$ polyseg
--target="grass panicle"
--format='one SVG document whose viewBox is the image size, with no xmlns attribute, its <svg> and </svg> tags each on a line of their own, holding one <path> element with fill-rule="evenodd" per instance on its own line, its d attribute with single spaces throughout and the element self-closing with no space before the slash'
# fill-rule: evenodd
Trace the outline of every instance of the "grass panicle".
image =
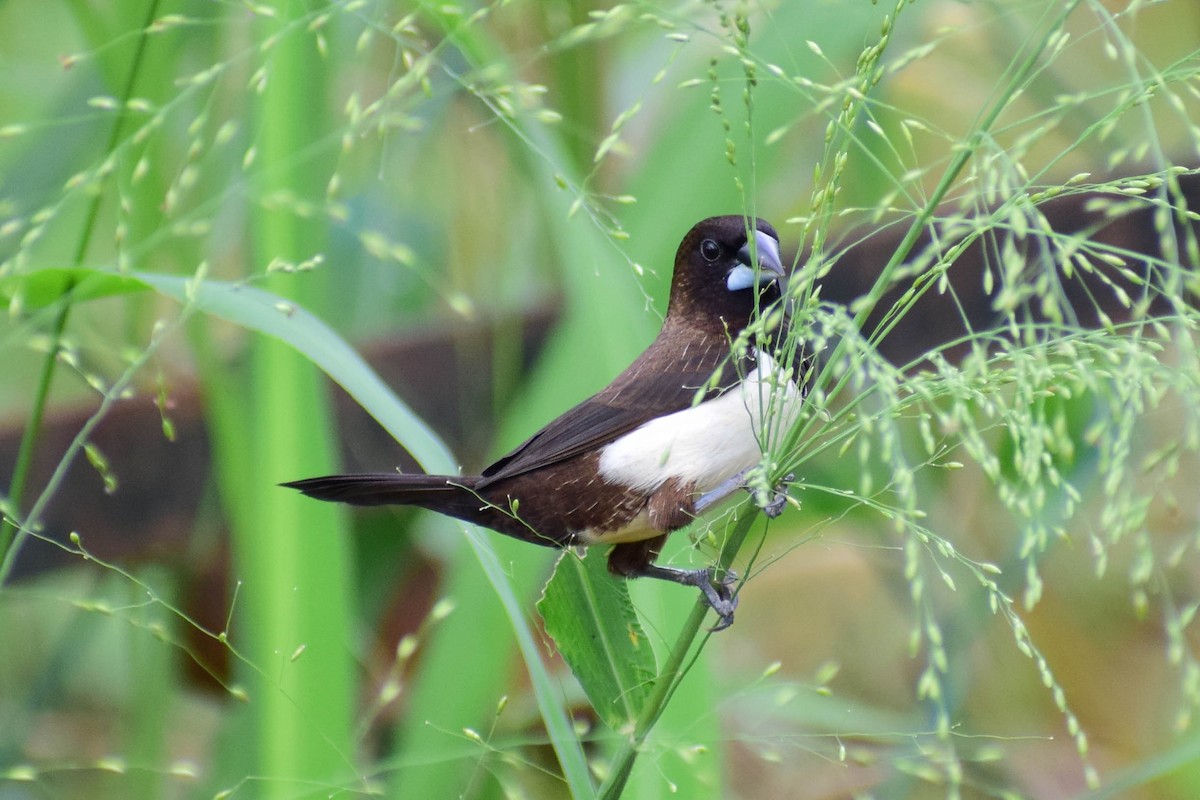
<svg viewBox="0 0 1200 800">
<path fill-rule="evenodd" d="M 1200 13 L 1183 0 L 1116 8 L 1087 0 L 956 5 L 705 2 L 596 8 L 580 2 L 388 3 L 346 0 L 317 6 L 148 3 L 137 8 L 9 4 L 0 16 L 0 83 L 0 362 L 0 415 L 21 430 L 0 475 L 0 630 L 26 645 L 0 654 L 0 783 L 58 796 L 715 797 L 819 788 L 874 796 L 1017 797 L 1068 784 L 1063 796 L 1194 796 L 1200 781 L 1193 726 L 1200 693 L 1194 574 L 1200 548 L 1193 476 L 1200 467 L 1199 210 L 1189 206 L 1200 147 L 1200 53 L 1190 37 Z M 548 629 L 616 608 L 580 631 L 560 664 L 534 612 L 555 555 L 430 516 L 357 517 L 275 489 L 276 482 L 337 470 L 340 432 L 325 386 L 330 378 L 429 471 L 477 468 L 488 431 L 470 431 L 475 451 L 457 453 L 359 355 L 359 341 L 442 330 L 457 371 L 494 373 L 490 386 L 449 394 L 466 409 L 498 408 L 496 454 L 608 381 L 650 340 L 663 315 L 675 242 L 695 220 L 720 212 L 772 219 L 793 262 L 786 317 L 771 308 L 730 350 L 769 347 L 809 394 L 790 427 L 777 394 L 763 390 L 763 457 L 746 498 L 672 538 L 663 560 L 737 570 L 742 603 L 732 631 L 706 634 L 707 608 L 678 587 L 619 583 L 585 561 L 542 599 Z M 143 401 L 150 414 L 132 436 L 177 448 L 203 429 L 212 460 L 194 509 L 170 508 L 187 544 L 171 557 L 110 555 L 111 525 L 101 511 L 60 529 L 90 487 L 117 505 L 148 481 L 103 427 Z M 217 621 L 193 607 L 208 564 L 226 568 Z M 558 322 L 532 363 L 520 320 L 552 308 Z M 913 357 L 889 357 L 897 338 L 927 335 L 949 320 L 955 331 Z M 791 510 L 768 522 L 756 510 L 783 485 Z M 893 236 L 860 275 L 867 230 Z M 1069 202 L 1090 220 L 1074 228 L 1056 222 Z M 851 300 L 837 302 L 839 281 L 861 280 Z M 70 407 L 87 409 L 68 432 L 61 427 Z M 52 555 L 68 567 L 35 574 Z M 1137 218 L 1137 237 L 1115 235 Z"/>
</svg>

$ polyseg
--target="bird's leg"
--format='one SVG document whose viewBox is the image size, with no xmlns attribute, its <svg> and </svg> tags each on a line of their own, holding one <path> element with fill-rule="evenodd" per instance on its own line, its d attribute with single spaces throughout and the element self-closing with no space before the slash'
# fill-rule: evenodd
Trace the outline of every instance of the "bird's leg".
<svg viewBox="0 0 1200 800">
<path fill-rule="evenodd" d="M 749 470 L 744 470 L 727 479 L 713 489 L 697 498 L 694 504 L 694 511 L 697 516 L 701 516 L 714 506 L 719 504 L 739 489 L 745 488 L 745 476 Z"/>
<path fill-rule="evenodd" d="M 608 564 L 610 572 L 630 579 L 641 577 L 655 578 L 699 589 L 706 602 L 719 617 L 719 623 L 711 630 L 720 631 L 732 625 L 734 612 L 737 606 L 737 598 L 732 589 L 736 576 L 731 572 L 726 572 L 722 578 L 714 580 L 712 568 L 691 570 L 661 566 L 653 563 L 666 539 L 667 533 L 651 539 L 616 544 L 609 553 Z"/>
<path fill-rule="evenodd" d="M 709 631 L 716 632 L 723 630 L 732 624 L 739 597 L 732 591 L 736 576 L 731 572 L 726 572 L 721 579 L 714 579 L 713 570 L 709 568 L 690 570 L 661 566 L 650 563 L 642 566 L 627 577 L 645 577 L 661 579 L 687 586 L 698 588 L 707 603 L 718 616 L 720 621 Z"/>
<path fill-rule="evenodd" d="M 723 482 L 713 489 L 697 498 L 694 504 L 694 510 L 698 517 L 714 506 L 722 502 L 739 489 L 743 489 L 753 492 L 753 488 L 747 484 L 746 479 L 752 468 L 740 472 Z M 784 478 L 779 486 L 775 487 L 774 495 L 770 501 L 761 506 L 761 510 L 771 519 L 778 517 L 786 507 L 788 495 L 782 484 L 789 482 L 794 479 L 794 475 L 790 474 Z"/>
</svg>

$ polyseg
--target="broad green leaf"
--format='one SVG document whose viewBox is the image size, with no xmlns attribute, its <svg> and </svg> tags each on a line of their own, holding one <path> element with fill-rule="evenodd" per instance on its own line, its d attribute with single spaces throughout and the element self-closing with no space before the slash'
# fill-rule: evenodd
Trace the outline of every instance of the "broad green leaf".
<svg viewBox="0 0 1200 800">
<path fill-rule="evenodd" d="M 561 557 L 538 605 L 547 630 L 601 718 L 614 730 L 620 731 L 635 722 L 643 707 L 657 673 L 654 654 L 633 608 L 625 581 L 616 579 L 607 572 L 605 554 L 594 547 L 582 559 L 569 550 Z"/>
<path fill-rule="evenodd" d="M 48 268 L 10 275 L 0 278 L 0 299 L 7 307 L 15 302 L 20 309 L 34 310 L 46 307 L 70 292 L 72 302 L 80 302 L 105 297 L 146 291 L 148 286 L 134 276 L 111 271 L 80 267 L 76 268 Z"/>
<path fill-rule="evenodd" d="M 163 294 L 230 321 L 283 340 L 304 354 L 340 385 L 430 471 L 456 472 L 455 461 L 445 446 L 405 404 L 397 398 L 360 356 L 319 318 L 273 294 L 243 285 L 140 273 L 138 277 Z M 558 705 L 559 690 L 541 662 L 537 644 L 524 613 L 524 605 L 516 596 L 508 570 L 502 567 L 487 536 L 468 526 L 465 534 L 484 577 L 491 583 L 511 624 L 546 722 L 564 762 L 572 765 L 574 796 L 582 797 L 591 794 L 580 746 L 573 736 L 565 711 Z"/>
<path fill-rule="evenodd" d="M 360 355 L 324 322 L 301 307 L 272 293 L 244 284 L 144 272 L 121 274 L 106 270 L 81 267 L 42 269 L 0 279 L 0 300 L 10 303 L 15 299 L 25 309 L 38 309 L 51 304 L 70 292 L 72 303 L 151 290 L 185 304 L 192 302 L 195 308 L 255 331 L 279 338 L 306 356 L 341 386 L 428 470 L 455 472 L 455 459 L 422 421 L 392 392 Z"/>
<path fill-rule="evenodd" d="M 456 472 L 455 460 L 445 446 L 405 404 L 401 402 L 357 352 L 321 320 L 302 308 L 274 294 L 247 285 L 136 272 L 137 278 L 157 291 L 185 303 L 191 299 L 197 309 L 253 330 L 281 339 L 302 353 L 344 389 L 429 471 Z"/>
</svg>

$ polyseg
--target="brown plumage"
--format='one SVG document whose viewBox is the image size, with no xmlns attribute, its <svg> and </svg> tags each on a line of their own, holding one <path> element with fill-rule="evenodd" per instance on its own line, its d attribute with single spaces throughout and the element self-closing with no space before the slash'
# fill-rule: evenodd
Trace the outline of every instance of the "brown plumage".
<svg viewBox="0 0 1200 800">
<path fill-rule="evenodd" d="M 676 570 L 652 565 L 667 535 L 693 521 L 697 498 L 757 462 L 757 440 L 747 442 L 742 427 L 754 435 L 745 401 L 730 393 L 757 364 L 755 357 L 731 358 L 730 340 L 750 323 L 756 310 L 780 299 L 782 273 L 775 230 L 766 221 L 757 221 L 754 243 L 760 270 L 752 270 L 745 218 L 731 216 L 706 219 L 692 228 L 677 251 L 667 315 L 659 335 L 644 352 L 605 389 L 571 409 L 477 475 L 443 476 L 378 473 L 321 477 L 284 484 L 318 499 L 362 505 L 400 504 L 423 507 L 536 544 L 559 547 L 614 542 L 609 569 L 620 575 L 657 577 L 699 587 L 727 626 L 736 603 L 725 582 L 714 585 L 708 572 Z M 738 448 L 714 448 L 713 463 L 701 463 L 693 453 L 697 436 L 733 437 Z M 621 458 L 605 457 L 607 447 L 628 436 Z M 637 448 L 643 439 L 648 447 L 661 449 L 639 460 Z M 647 424 L 668 416 L 666 423 Z"/>
</svg>

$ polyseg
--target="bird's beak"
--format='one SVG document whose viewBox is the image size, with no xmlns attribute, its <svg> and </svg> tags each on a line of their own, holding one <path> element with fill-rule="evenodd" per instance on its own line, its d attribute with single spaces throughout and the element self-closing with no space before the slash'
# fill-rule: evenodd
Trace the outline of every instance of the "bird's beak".
<svg viewBox="0 0 1200 800">
<path fill-rule="evenodd" d="M 727 275 L 727 289 L 732 292 L 783 279 L 784 273 L 776 240 L 762 231 L 756 231 L 754 240 L 758 264 L 757 273 L 754 267 L 754 259 L 749 241 L 735 254 L 739 263 Z"/>
</svg>

